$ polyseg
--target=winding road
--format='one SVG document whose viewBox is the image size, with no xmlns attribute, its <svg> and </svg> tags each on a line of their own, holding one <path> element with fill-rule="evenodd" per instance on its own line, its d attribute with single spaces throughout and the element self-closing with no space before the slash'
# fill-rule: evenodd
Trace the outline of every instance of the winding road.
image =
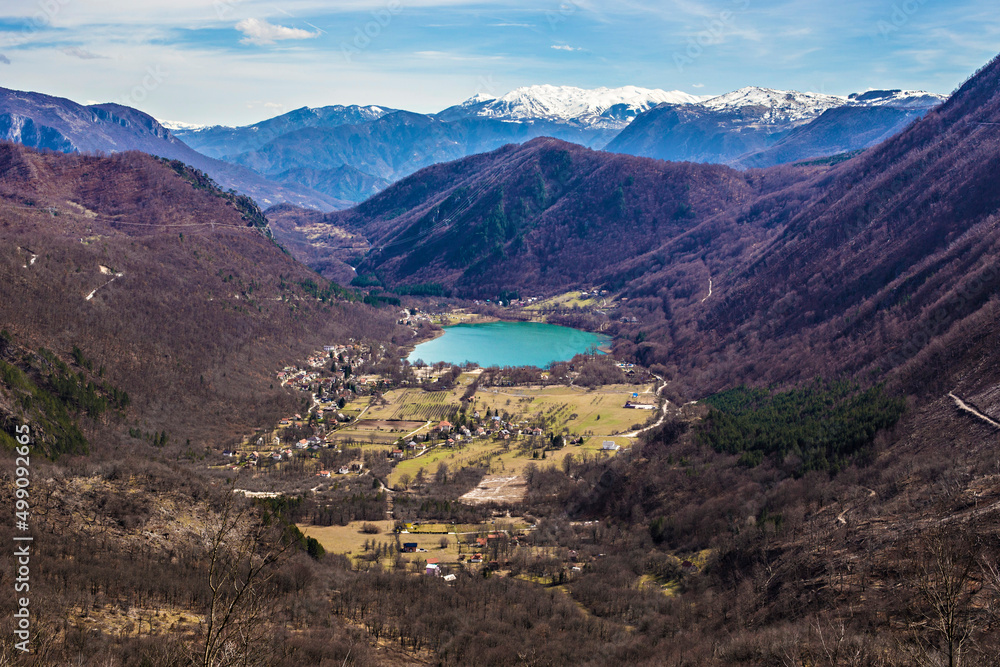
<svg viewBox="0 0 1000 667">
<path fill-rule="evenodd" d="M 665 421 L 667 408 L 670 404 L 669 400 L 664 399 L 660 412 L 660 416 L 658 420 L 652 424 L 637 430 L 618 435 L 617 437 L 621 437 L 634 438 L 641 434 L 659 426 Z M 658 398 L 668 383 L 659 376 L 655 376 L 662 383 L 655 393 Z"/>
</svg>

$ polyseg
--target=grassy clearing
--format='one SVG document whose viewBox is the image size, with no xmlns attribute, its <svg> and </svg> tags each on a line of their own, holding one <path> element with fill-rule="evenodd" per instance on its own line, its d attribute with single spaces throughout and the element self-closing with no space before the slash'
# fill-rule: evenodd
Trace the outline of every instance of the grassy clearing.
<svg viewBox="0 0 1000 667">
<path fill-rule="evenodd" d="M 610 295 L 594 297 L 589 295 L 583 298 L 580 291 L 571 291 L 541 300 L 524 307 L 522 310 L 530 312 L 547 309 L 588 308 L 600 307 L 604 305 L 609 305 L 613 300 Z"/>
<path fill-rule="evenodd" d="M 468 556 L 478 549 L 466 542 L 478 535 L 485 535 L 496 530 L 498 526 L 493 521 L 480 524 L 433 524 L 407 525 L 408 532 L 398 534 L 399 543 L 416 543 L 418 549 L 426 550 L 402 555 L 409 562 L 436 557 L 442 565 L 458 563 L 460 553 Z M 392 521 L 365 522 L 358 521 L 344 526 L 318 526 L 298 524 L 298 528 L 306 535 L 317 539 L 327 552 L 347 555 L 356 560 L 363 554 L 365 542 L 395 543 L 397 538 Z M 511 530 L 526 530 L 530 526 L 521 516 L 503 520 L 503 526 Z M 363 523 L 373 523 L 379 526 L 381 532 L 377 534 L 364 534 L 362 530 Z M 441 548 L 442 537 L 448 540 L 446 548 Z M 547 548 L 534 548 L 539 554 Z"/>
<path fill-rule="evenodd" d="M 455 309 L 445 313 L 430 315 L 431 322 L 443 326 L 449 326 L 462 323 L 484 323 L 498 321 L 493 317 L 485 316 L 469 312 L 464 309 Z"/>
<path fill-rule="evenodd" d="M 643 574 L 638 581 L 638 587 L 641 589 L 657 590 L 669 597 L 676 595 L 680 589 L 680 582 L 676 580 L 664 580 L 649 574 Z"/>
<path fill-rule="evenodd" d="M 348 427 L 336 431 L 330 439 L 335 442 L 365 445 L 379 445 L 387 447 L 395 443 L 403 433 L 387 431 L 377 431 L 369 429 L 361 429 Z"/>
<path fill-rule="evenodd" d="M 389 521 L 374 522 L 383 530 L 378 534 L 364 534 L 361 529 L 363 522 L 353 522 L 346 526 L 317 526 L 298 524 L 299 529 L 306 535 L 317 539 L 327 552 L 347 555 L 357 560 L 364 552 L 364 542 L 371 541 L 386 543 L 395 543 L 397 536 L 393 531 L 393 522 Z M 458 563 L 459 547 L 455 533 L 448 533 L 415 532 L 413 533 L 399 533 L 399 543 L 416 543 L 419 549 L 426 550 L 402 555 L 408 561 L 425 560 L 429 558 L 436 558 L 442 563 Z M 489 531 L 490 525 L 486 524 L 481 527 L 475 526 L 470 532 Z M 470 554 L 470 548 L 463 544 L 461 553 Z M 447 547 L 442 549 L 440 544 L 443 537 L 447 540 Z M 441 525 L 448 529 L 454 527 Z"/>
<path fill-rule="evenodd" d="M 362 553 L 364 542 L 374 540 L 378 542 L 394 542 L 393 521 L 385 520 L 386 521 L 367 522 L 357 521 L 344 526 L 335 525 L 331 526 L 316 526 L 300 524 L 298 526 L 305 535 L 317 539 L 327 552 L 354 555 Z M 366 534 L 361 531 L 363 523 L 372 523 L 378 525 L 381 533 L 375 534 Z"/>
</svg>

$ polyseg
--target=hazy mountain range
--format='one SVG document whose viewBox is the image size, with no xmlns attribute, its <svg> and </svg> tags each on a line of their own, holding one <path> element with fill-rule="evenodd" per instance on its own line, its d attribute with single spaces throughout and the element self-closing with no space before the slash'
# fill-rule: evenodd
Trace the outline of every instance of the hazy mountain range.
<svg viewBox="0 0 1000 667">
<path fill-rule="evenodd" d="M 715 97 L 633 87 L 584 89 L 562 86 L 540 85 L 521 88 L 496 98 L 480 94 L 436 114 L 422 114 L 378 106 L 334 106 L 300 109 L 244 127 L 195 127 L 171 122 L 172 131 L 139 110 L 112 104 L 83 106 L 61 98 L 7 90 L 0 91 L 0 137 L 34 147 L 64 152 L 137 150 L 182 161 L 204 171 L 222 185 L 250 195 L 265 207 L 285 202 L 322 210 L 341 209 L 364 200 L 398 180 L 429 166 L 545 136 L 608 151 L 678 161 L 712 162 L 739 167 L 758 167 L 864 149 L 894 134 L 944 99 L 926 92 L 874 91 L 845 97 L 750 87 Z"/>
<path fill-rule="evenodd" d="M 385 185 L 431 165 L 546 136 L 609 151 L 671 160 L 722 163 L 737 166 L 765 166 L 866 148 L 897 132 L 945 98 L 935 94 L 906 91 L 875 91 L 844 97 L 749 87 L 717 97 L 632 87 L 586 90 L 572 87 L 541 85 L 516 89 L 498 98 L 479 95 L 436 114 L 419 114 L 376 107 L 332 107 L 300 109 L 259 124 L 239 128 L 217 127 L 177 131 L 177 135 L 199 151 L 247 167 L 279 182 L 310 187 L 336 198 L 360 201 Z M 304 179 L 301 169 L 313 170 Z M 339 170 L 350 166 L 350 176 Z"/>
<path fill-rule="evenodd" d="M 63 152 L 89 152 L 112 153 L 134 150 L 181 161 L 207 173 L 224 188 L 231 188 L 254 197 L 263 207 L 288 202 L 311 207 L 339 208 L 345 206 L 343 202 L 294 183 L 278 184 L 244 167 L 209 157 L 192 149 L 149 115 L 133 108 L 116 104 L 81 105 L 70 100 L 36 93 L 0 89 L 0 139 L 17 142 L 33 148 Z"/>
</svg>

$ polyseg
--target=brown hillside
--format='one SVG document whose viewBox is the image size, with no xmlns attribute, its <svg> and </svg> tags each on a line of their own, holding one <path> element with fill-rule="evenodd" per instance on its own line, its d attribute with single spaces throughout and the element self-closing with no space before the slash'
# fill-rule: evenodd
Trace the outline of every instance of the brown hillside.
<svg viewBox="0 0 1000 667">
<path fill-rule="evenodd" d="M 264 232 L 235 207 L 234 202 L 187 170 L 184 177 L 158 159 L 133 152 L 106 158 L 37 153 L 16 145 L 0 145 L 0 284 L 4 284 L 0 321 L 17 343 L 31 349 L 46 347 L 65 360 L 75 345 L 98 367 L 104 367 L 107 380 L 133 397 L 126 424 L 109 424 L 100 437 L 120 445 L 129 427 L 168 432 L 172 442 L 201 445 L 264 424 L 298 405 L 298 400 L 275 388 L 274 371 L 325 343 L 350 337 L 391 338 L 393 330 L 386 318 L 364 305 L 317 300 L 302 286 L 323 289 L 324 281 L 277 248 Z"/>
</svg>

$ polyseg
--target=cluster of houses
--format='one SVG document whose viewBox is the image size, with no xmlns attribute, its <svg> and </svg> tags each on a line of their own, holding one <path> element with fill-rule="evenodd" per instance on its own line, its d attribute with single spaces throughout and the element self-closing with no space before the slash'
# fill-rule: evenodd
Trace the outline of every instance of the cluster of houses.
<svg viewBox="0 0 1000 667">
<path fill-rule="evenodd" d="M 356 461 L 346 465 L 340 466 L 336 471 L 322 470 L 316 473 L 316 476 L 325 478 L 329 478 L 334 474 L 342 475 L 355 474 L 361 474 L 364 470 L 363 462 Z"/>
<path fill-rule="evenodd" d="M 499 548 L 498 542 L 502 539 L 508 539 L 506 547 L 513 547 L 528 546 L 523 540 L 523 534 L 517 534 L 509 535 L 505 532 L 488 533 L 485 537 L 475 537 L 475 552 L 469 555 L 459 554 L 458 563 L 476 565 L 485 563 L 487 568 L 493 570 L 500 569 Z M 444 573 L 439 558 L 426 558 L 425 574 L 432 576 L 440 576 Z M 419 547 L 419 542 L 402 542 L 401 549 L 403 553 L 416 553 L 425 552 L 428 550 Z M 455 580 L 455 575 L 444 574 L 444 579 L 449 582 Z M 488 562 L 486 554 L 493 553 Z"/>
<path fill-rule="evenodd" d="M 319 377 L 319 373 L 314 371 L 310 371 L 291 366 L 287 366 L 277 373 L 277 378 L 282 386 L 290 386 L 302 390 L 308 390 L 312 383 Z"/>
<path fill-rule="evenodd" d="M 530 296 L 517 299 L 506 302 L 499 300 L 495 302 L 498 306 L 525 307 L 545 299 L 545 297 L 537 296 Z M 596 287 L 582 290 L 578 293 L 582 299 L 605 297 L 609 294 L 608 290 Z M 474 305 L 493 304 L 491 300 L 488 299 L 484 301 L 480 300 L 474 300 Z"/>
<path fill-rule="evenodd" d="M 397 320 L 397 324 L 413 327 L 417 327 L 422 322 L 430 323 L 431 319 L 428 315 L 421 312 L 416 308 L 408 309 L 404 308 L 399 313 L 399 319 Z"/>
<path fill-rule="evenodd" d="M 321 352 L 315 352 L 306 361 L 305 368 L 288 365 L 276 374 L 281 385 L 313 393 L 316 400 L 314 411 L 317 416 L 328 421 L 349 422 L 350 418 L 341 413 L 341 407 L 357 395 L 366 395 L 372 392 L 385 389 L 384 382 L 351 373 L 350 368 L 371 359 L 374 354 L 384 352 L 384 348 L 374 350 L 364 344 L 351 344 L 343 345 L 326 345 Z M 336 372 L 322 373 L 317 370 L 323 368 L 333 357 L 341 366 Z M 278 426 L 285 427 L 296 424 L 302 418 L 297 415 L 295 419 L 287 418 L 280 421 Z"/>
<path fill-rule="evenodd" d="M 239 458 L 239 462 L 252 466 L 256 466 L 263 460 L 269 460 L 275 463 L 292 459 L 296 456 L 314 453 L 326 446 L 322 438 L 315 436 L 308 438 L 300 439 L 294 444 L 294 448 L 277 448 L 270 452 L 262 454 L 258 451 L 254 451 L 242 454 L 235 450 L 224 450 L 222 455 L 227 458 Z M 275 444 L 280 446 L 280 439 L 275 436 Z M 292 418 L 281 420 L 287 425 Z M 258 440 L 258 445 L 263 444 L 262 438 Z M 294 418 L 301 418 L 298 414 Z"/>
<path fill-rule="evenodd" d="M 427 442 L 438 441 L 440 446 L 452 447 L 477 438 L 493 438 L 503 440 L 509 440 L 523 435 L 539 437 L 544 435 L 544 431 L 539 427 L 524 426 L 516 422 L 507 422 L 498 416 L 492 416 L 480 425 L 456 427 L 446 420 L 440 422 L 426 434 L 416 434 L 409 441 L 390 451 L 387 456 L 391 459 L 401 459 L 409 455 L 419 455 L 428 448 Z M 481 419 L 480 412 L 476 411 L 473 416 L 476 421 Z"/>
</svg>

